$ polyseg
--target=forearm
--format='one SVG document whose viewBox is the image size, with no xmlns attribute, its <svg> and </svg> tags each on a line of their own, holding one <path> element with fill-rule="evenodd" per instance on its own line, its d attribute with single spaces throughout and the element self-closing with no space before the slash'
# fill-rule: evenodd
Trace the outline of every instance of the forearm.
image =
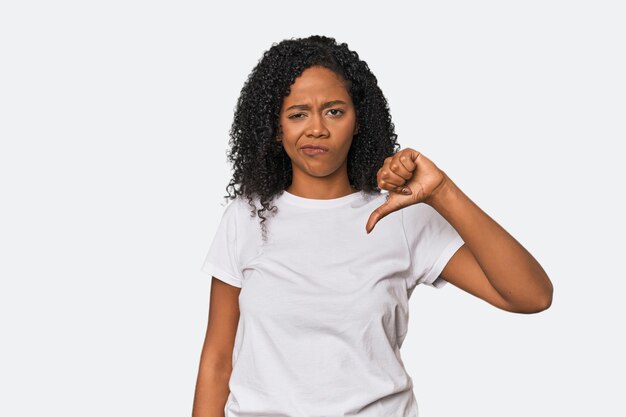
<svg viewBox="0 0 626 417">
<path fill-rule="evenodd" d="M 228 383 L 230 376 L 230 371 L 226 370 L 201 362 L 196 385 L 193 407 L 192 417 L 225 417 L 224 409 L 229 393 Z"/>
<path fill-rule="evenodd" d="M 503 298 L 513 304 L 523 308 L 538 305 L 547 306 L 551 303 L 553 288 L 547 275 L 541 266 L 527 250 L 520 244 L 503 228 L 490 217 L 466 195 L 462 191 L 446 174 L 446 180 L 440 190 L 436 191 L 426 203 L 439 212 L 458 232 L 480 265 L 490 282 Z"/>
</svg>

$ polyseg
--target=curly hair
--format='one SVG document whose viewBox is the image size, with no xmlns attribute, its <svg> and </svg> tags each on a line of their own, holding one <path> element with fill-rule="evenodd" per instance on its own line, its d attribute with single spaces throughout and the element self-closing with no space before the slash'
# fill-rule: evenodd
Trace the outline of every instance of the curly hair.
<svg viewBox="0 0 626 417">
<path fill-rule="evenodd" d="M 276 206 L 270 207 L 271 202 L 292 183 L 292 162 L 280 142 L 275 139 L 280 129 L 280 111 L 283 100 L 290 92 L 290 87 L 303 71 L 312 66 L 322 66 L 331 70 L 344 79 L 348 92 L 354 104 L 359 131 L 354 137 L 347 158 L 347 168 L 350 185 L 360 191 L 380 193 L 376 176 L 386 157 L 393 155 L 399 148 L 387 101 L 378 85 L 377 80 L 365 61 L 361 60 L 356 52 L 349 49 L 346 43 L 338 44 L 334 38 L 316 35 L 305 38 L 290 38 L 274 44 L 263 55 L 246 80 L 239 96 L 231 128 L 227 161 L 233 165 L 233 176 L 226 188 L 228 195 L 224 196 L 227 201 L 241 195 L 246 196 L 251 207 L 251 217 L 256 212 L 261 220 L 264 241 L 266 237 L 264 210 L 276 211 Z M 256 207 L 254 199 L 260 200 L 261 208 Z"/>
</svg>

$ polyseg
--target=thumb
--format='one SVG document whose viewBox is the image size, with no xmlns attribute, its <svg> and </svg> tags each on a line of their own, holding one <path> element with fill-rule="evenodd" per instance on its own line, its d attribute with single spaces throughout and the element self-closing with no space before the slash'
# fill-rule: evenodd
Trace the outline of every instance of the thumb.
<svg viewBox="0 0 626 417">
<path fill-rule="evenodd" d="M 386 201 L 384 204 L 376 208 L 371 214 L 366 224 L 366 231 L 368 235 L 373 229 L 376 223 L 383 218 L 395 210 Z"/>
</svg>

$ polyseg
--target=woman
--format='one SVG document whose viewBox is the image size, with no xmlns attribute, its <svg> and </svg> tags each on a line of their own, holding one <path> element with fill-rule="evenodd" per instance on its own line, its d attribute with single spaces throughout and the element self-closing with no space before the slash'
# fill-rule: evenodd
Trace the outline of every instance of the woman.
<svg viewBox="0 0 626 417">
<path fill-rule="evenodd" d="M 417 284 L 440 288 L 448 282 L 506 311 L 533 314 L 551 306 L 552 284 L 541 266 L 519 243 L 468 198 L 443 171 L 419 151 L 410 148 L 399 150 L 387 103 L 366 63 L 344 44 L 338 45 L 333 38 L 313 36 L 303 39 L 291 39 L 272 46 L 254 68 L 242 90 L 232 128 L 229 158 L 235 169 L 229 186 L 234 189 L 202 268 L 212 276 L 209 318 L 194 400 L 194 416 L 271 416 L 276 417 L 383 416 L 414 417 L 418 415 L 412 382 L 403 365 L 399 351 L 408 329 L 408 301 Z"/>
</svg>

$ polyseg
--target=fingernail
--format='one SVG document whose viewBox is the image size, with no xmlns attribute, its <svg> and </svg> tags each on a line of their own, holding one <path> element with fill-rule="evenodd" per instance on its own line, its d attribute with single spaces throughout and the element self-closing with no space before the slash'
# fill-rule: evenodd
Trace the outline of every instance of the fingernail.
<svg viewBox="0 0 626 417">
<path fill-rule="evenodd" d="M 402 191 L 403 194 L 407 194 L 408 195 L 412 193 L 412 191 L 408 188 L 403 188 Z"/>
</svg>

